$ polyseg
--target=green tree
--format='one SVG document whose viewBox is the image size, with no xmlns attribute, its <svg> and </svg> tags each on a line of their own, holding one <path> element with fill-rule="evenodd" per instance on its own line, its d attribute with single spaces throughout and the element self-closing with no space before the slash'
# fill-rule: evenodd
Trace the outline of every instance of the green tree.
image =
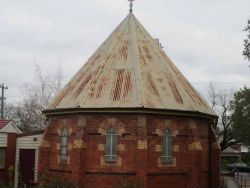
<svg viewBox="0 0 250 188">
<path fill-rule="evenodd" d="M 236 141 L 243 143 L 244 145 L 249 146 L 250 144 L 250 89 L 246 88 L 246 87 L 235 93 L 234 98 L 231 103 L 231 107 L 233 111 L 231 118 L 232 118 L 232 125 L 233 135 Z"/>
<path fill-rule="evenodd" d="M 246 27 L 244 30 L 246 33 L 247 31 L 247 36 L 245 40 L 244 41 L 244 46 L 243 55 L 249 62 L 250 60 L 250 21 L 249 19 Z"/>
</svg>

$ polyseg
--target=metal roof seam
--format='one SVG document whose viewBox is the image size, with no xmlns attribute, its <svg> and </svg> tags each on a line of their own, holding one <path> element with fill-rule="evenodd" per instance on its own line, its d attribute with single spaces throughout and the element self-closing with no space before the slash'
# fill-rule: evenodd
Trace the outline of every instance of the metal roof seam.
<svg viewBox="0 0 250 188">
<path fill-rule="evenodd" d="M 216 115 L 206 102 L 192 86 L 174 64 L 154 39 L 131 12 L 116 28 L 81 68 L 73 78 L 69 82 L 58 96 L 53 100 L 47 109 L 72 109 L 77 107 L 86 108 L 131 108 L 129 107 L 169 110 L 174 110 L 195 112 L 199 112 L 212 115 Z"/>
</svg>

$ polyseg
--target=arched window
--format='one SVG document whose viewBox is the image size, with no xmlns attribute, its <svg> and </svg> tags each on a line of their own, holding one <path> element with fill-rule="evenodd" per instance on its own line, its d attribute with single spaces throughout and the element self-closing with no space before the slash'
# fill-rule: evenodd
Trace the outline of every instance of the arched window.
<svg viewBox="0 0 250 188">
<path fill-rule="evenodd" d="M 172 161 L 172 137 L 170 129 L 166 129 L 164 132 L 163 137 L 163 142 L 162 146 L 163 150 L 161 151 L 163 151 L 162 162 L 167 163 L 171 163 Z"/>
<path fill-rule="evenodd" d="M 65 128 L 62 130 L 61 137 L 61 143 L 60 154 L 61 162 L 63 162 L 67 161 L 68 155 L 68 132 L 67 128 Z"/>
<path fill-rule="evenodd" d="M 110 128 L 107 130 L 106 141 L 106 147 L 105 156 L 105 160 L 109 162 L 113 162 L 116 161 L 117 156 L 116 153 L 116 135 L 115 128 Z"/>
</svg>

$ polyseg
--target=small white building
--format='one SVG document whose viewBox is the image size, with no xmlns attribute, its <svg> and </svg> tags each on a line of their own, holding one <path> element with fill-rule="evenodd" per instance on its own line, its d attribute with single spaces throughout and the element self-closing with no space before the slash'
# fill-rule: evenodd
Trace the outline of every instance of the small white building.
<svg viewBox="0 0 250 188">
<path fill-rule="evenodd" d="M 16 125 L 14 121 L 10 120 L 0 119 L 0 133 L 12 133 L 21 134 L 22 132 Z"/>
<path fill-rule="evenodd" d="M 15 161 L 16 139 L 17 135 L 22 133 L 18 128 L 14 122 L 15 121 L 10 120 L 0 119 L 0 182 L 4 182 L 9 181 L 9 179 L 8 170 L 12 168 L 13 169 L 15 162 Z"/>
<path fill-rule="evenodd" d="M 5 157 L 7 145 L 8 134 L 6 133 L 0 133 L 0 170 L 3 170 L 4 169 L 6 165 L 5 166 L 6 161 L 5 158 L 7 157 Z M 0 176 L 0 181 L 1 179 L 1 174 Z"/>
<path fill-rule="evenodd" d="M 15 170 L 15 175 L 14 184 L 15 188 L 17 188 L 19 184 L 26 185 L 24 184 L 29 185 L 30 183 L 37 182 L 38 176 L 38 159 L 39 147 L 42 139 L 43 133 L 43 131 L 38 131 L 40 132 L 36 132 L 29 134 L 23 134 L 18 136 L 17 140 L 16 149 Z"/>
<path fill-rule="evenodd" d="M 43 135 L 43 131 L 35 132 L 26 134 L 22 134 L 21 130 L 17 127 L 14 121 L 10 120 L 6 120 L 0 119 L 0 182 L 9 182 L 9 177 L 8 172 L 12 167 L 14 174 L 14 187 L 17 188 L 21 185 L 29 185 L 30 183 L 37 182 L 38 176 L 38 156 L 39 148 Z"/>
</svg>

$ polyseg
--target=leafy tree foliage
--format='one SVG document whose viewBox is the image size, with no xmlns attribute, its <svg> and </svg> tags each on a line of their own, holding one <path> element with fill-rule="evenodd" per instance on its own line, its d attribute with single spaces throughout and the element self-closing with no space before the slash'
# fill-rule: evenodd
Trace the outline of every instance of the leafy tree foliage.
<svg viewBox="0 0 250 188">
<path fill-rule="evenodd" d="M 247 89 L 246 87 L 235 93 L 234 98 L 232 101 L 231 106 L 233 110 L 232 116 L 233 130 L 233 134 L 235 139 L 247 146 L 249 146 L 250 144 L 250 89 Z"/>
<path fill-rule="evenodd" d="M 209 89 L 209 101 L 211 106 L 216 113 L 220 117 L 218 118 L 217 133 L 218 139 L 220 143 L 221 149 L 223 151 L 228 147 L 238 143 L 241 143 L 247 146 L 250 146 L 250 89 L 244 88 L 234 93 L 232 90 L 219 90 L 212 84 L 210 84 Z"/>
<path fill-rule="evenodd" d="M 250 20 L 248 20 L 248 23 L 244 31 L 247 32 L 247 37 L 244 41 L 244 46 L 243 55 L 246 59 L 250 61 Z"/>
</svg>

